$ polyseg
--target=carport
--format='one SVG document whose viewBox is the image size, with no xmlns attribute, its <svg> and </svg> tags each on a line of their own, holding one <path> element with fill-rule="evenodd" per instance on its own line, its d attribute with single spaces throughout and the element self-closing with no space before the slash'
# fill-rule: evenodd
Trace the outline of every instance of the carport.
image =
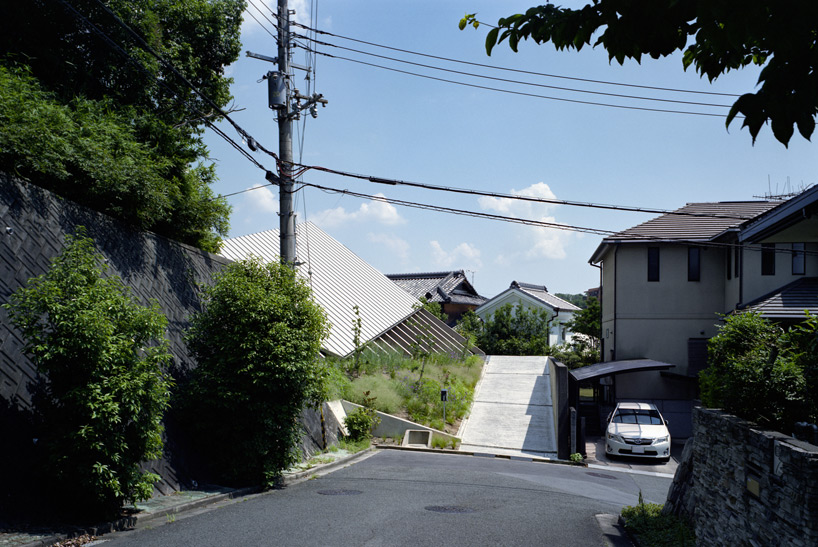
<svg viewBox="0 0 818 547">
<path fill-rule="evenodd" d="M 572 370 L 569 375 L 569 406 L 577 410 L 576 430 L 577 448 L 584 450 L 586 433 L 591 434 L 602 434 L 603 426 L 606 417 L 613 409 L 616 403 L 616 375 L 624 373 L 658 370 L 669 370 L 676 365 L 649 359 L 624 360 L 603 362 Z"/>
</svg>

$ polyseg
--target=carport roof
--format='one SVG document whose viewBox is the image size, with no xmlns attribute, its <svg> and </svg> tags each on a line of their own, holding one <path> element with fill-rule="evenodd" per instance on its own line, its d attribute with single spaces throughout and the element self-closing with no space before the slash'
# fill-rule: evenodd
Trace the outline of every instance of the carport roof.
<svg viewBox="0 0 818 547">
<path fill-rule="evenodd" d="M 667 370 L 676 366 L 675 365 L 649 359 L 635 359 L 631 360 L 624 360 L 604 362 L 576 369 L 570 371 L 571 375 L 578 381 L 588 380 L 621 373 L 656 370 Z"/>
</svg>

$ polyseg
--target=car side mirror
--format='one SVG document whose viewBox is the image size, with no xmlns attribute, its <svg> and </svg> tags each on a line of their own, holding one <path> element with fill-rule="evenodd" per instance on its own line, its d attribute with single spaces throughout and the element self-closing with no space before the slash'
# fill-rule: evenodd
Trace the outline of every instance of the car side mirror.
<svg viewBox="0 0 818 547">
<path fill-rule="evenodd" d="M 669 422 L 666 418 L 664 421 L 665 426 L 669 426 Z"/>
</svg>

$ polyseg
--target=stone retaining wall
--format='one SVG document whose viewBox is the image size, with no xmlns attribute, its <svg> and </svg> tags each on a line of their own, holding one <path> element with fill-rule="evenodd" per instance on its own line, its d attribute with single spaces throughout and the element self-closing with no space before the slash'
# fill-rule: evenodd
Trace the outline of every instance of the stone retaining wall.
<svg viewBox="0 0 818 547">
<path fill-rule="evenodd" d="M 694 435 L 687 446 L 669 493 L 665 511 L 688 517 L 695 527 L 698 545 L 708 546 L 729 545 L 765 546 L 769 545 L 818 546 L 818 447 L 777 432 L 762 430 L 753 424 L 718 410 L 695 407 L 693 415 Z"/>
</svg>

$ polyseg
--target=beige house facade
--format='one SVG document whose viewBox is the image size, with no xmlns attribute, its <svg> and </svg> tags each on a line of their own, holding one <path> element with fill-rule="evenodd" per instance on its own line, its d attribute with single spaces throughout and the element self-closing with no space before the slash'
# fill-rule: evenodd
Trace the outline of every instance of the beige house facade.
<svg viewBox="0 0 818 547">
<path fill-rule="evenodd" d="M 693 203 L 604 239 L 589 262 L 601 267 L 602 289 L 602 360 L 608 362 L 647 359 L 674 365 L 667 370 L 618 374 L 615 380 L 615 401 L 636 400 L 654 402 L 668 413 L 685 415 L 697 393 L 698 372 L 706 366 L 706 341 L 717 333 L 724 314 L 751 309 L 775 321 L 790 322 L 803 319 L 805 310 L 818 311 L 818 186 L 788 200 L 705 203 Z M 675 433 L 684 437 L 688 424 L 682 424 Z"/>
</svg>

